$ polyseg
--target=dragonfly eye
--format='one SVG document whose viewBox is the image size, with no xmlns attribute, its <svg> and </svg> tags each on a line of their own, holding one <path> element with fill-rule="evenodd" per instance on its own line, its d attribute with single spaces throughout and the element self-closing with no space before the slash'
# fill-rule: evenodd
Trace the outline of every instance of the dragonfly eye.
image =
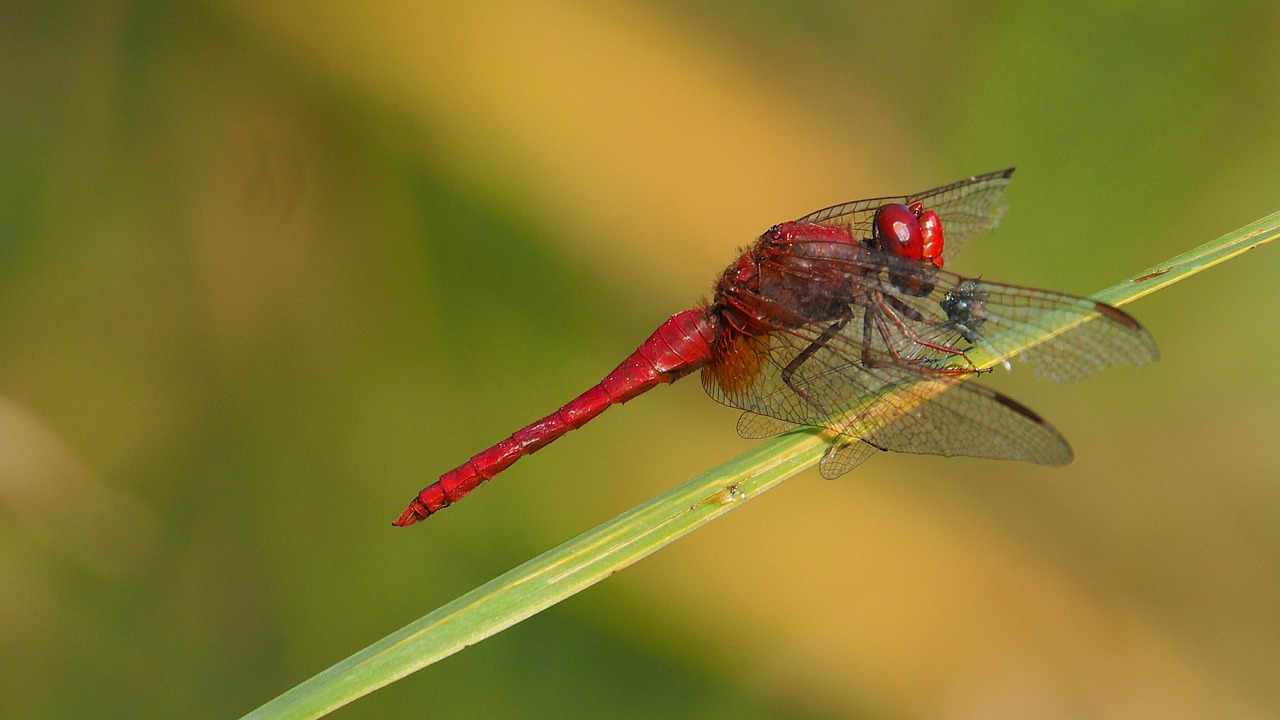
<svg viewBox="0 0 1280 720">
<path fill-rule="evenodd" d="M 944 238 L 941 220 L 933 210 L 923 211 L 920 202 L 911 206 L 911 210 L 916 214 L 920 225 L 922 237 L 922 259 L 929 261 L 938 268 L 943 268 L 943 258 Z"/>
<path fill-rule="evenodd" d="M 899 204 L 887 204 L 877 210 L 873 224 L 873 232 L 876 245 L 880 250 L 913 260 L 924 260 L 925 238 L 918 215 L 909 207 Z"/>
</svg>

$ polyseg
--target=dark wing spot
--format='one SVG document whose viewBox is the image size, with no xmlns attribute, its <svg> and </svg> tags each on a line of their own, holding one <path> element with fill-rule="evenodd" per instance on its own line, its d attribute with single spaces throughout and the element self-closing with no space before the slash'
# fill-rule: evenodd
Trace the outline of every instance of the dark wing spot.
<svg viewBox="0 0 1280 720">
<path fill-rule="evenodd" d="M 1047 425 L 1047 422 L 1039 415 L 1029 408 L 1015 400 L 1005 395 L 993 392 L 992 394 L 994 399 L 1006 407 L 1015 412 L 1040 425 Z"/>
<path fill-rule="evenodd" d="M 1100 316 L 1136 331 L 1142 330 L 1141 324 L 1131 316 L 1125 312 L 1115 307 L 1100 302 L 1095 304 L 1094 309 Z"/>
</svg>

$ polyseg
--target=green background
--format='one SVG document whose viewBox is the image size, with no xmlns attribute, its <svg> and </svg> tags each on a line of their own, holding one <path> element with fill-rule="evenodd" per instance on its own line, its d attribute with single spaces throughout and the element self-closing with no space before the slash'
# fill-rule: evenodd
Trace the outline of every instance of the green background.
<svg viewBox="0 0 1280 720">
<path fill-rule="evenodd" d="M 840 3 L 480 3 L 441 8 L 411 1 L 290 3 L 204 2 L 0 4 L 0 674 L 2 717 L 233 718 L 500 572 L 750 446 L 734 434 L 735 413 L 705 398 L 695 379 L 659 390 L 577 432 L 428 523 L 403 531 L 388 525 L 423 484 L 594 383 L 668 315 L 696 303 L 740 246 L 772 224 L 845 199 L 911 192 L 1016 163 L 1002 228 L 967 243 L 957 271 L 1086 294 L 1280 208 L 1279 6 L 1269 3 L 1118 3 L 1075 7 L 901 2 L 891 10 Z M 335 717 L 1070 718 L 1269 717 L 1280 711 L 1280 406 L 1277 250 L 1265 248 L 1129 307 L 1158 338 L 1163 360 L 1060 387 L 1033 382 L 1018 368 L 988 380 L 1051 419 L 1074 444 L 1077 461 L 1062 470 L 978 460 L 880 456 L 833 484 L 810 471 L 622 574 L 519 626 L 337 712 Z"/>
</svg>

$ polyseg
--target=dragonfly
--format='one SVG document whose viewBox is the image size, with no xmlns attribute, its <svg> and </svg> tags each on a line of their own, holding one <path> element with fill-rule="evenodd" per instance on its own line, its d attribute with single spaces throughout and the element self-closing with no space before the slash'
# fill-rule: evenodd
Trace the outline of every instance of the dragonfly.
<svg viewBox="0 0 1280 720">
<path fill-rule="evenodd" d="M 606 411 L 649 390 L 700 370 L 703 387 L 713 399 L 742 411 L 736 429 L 745 438 L 763 438 L 802 428 L 819 429 L 832 438 L 819 463 L 820 474 L 832 479 L 848 472 L 879 451 L 1016 460 L 1058 467 L 1072 461 L 1072 449 L 1057 429 L 1025 405 L 972 379 L 1016 356 L 1039 376 L 1057 382 L 1076 381 L 1116 364 L 1140 365 L 1159 358 L 1154 340 L 1138 321 L 1118 308 L 1084 297 L 958 275 L 943 269 L 966 238 L 996 227 L 1006 209 L 999 201 L 1015 169 L 1007 168 L 910 195 L 874 198 L 839 204 L 772 227 L 742 251 L 718 278 L 710 300 L 672 316 L 600 382 L 552 413 L 468 459 L 419 492 L 393 525 L 409 526 L 458 501 L 515 463 Z"/>
</svg>

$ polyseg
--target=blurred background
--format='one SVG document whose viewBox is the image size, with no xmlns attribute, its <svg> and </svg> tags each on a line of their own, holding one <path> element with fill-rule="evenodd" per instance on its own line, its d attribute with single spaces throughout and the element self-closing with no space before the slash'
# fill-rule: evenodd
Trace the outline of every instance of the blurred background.
<svg viewBox="0 0 1280 720">
<path fill-rule="evenodd" d="M 1003 226 L 966 244 L 957 271 L 1086 295 L 1280 208 L 1279 7 L 1272 3 L 1121 3 L 1072 6 L 906 2 L 887 10 L 840 2 L 483 2 L 451 7 L 400 0 L 360 3 L 200 2 L 7 2 L 0 6 L 0 652 L 0 716 L 16 718 L 234 718 L 495 575 L 752 446 L 734 434 L 735 413 L 706 398 L 696 378 L 655 391 L 523 462 L 460 506 L 407 531 L 388 525 L 423 484 L 593 384 L 668 315 L 696 303 L 740 247 L 772 224 L 842 200 L 919 190 L 1016 163 Z M 334 717 L 1049 718 L 1259 718 L 1280 716 L 1280 382 L 1276 375 L 1279 248 L 1268 246 L 1128 307 L 1158 338 L 1163 360 L 1066 387 L 1033 382 L 1024 369 L 989 379 L 1054 422 L 1075 446 L 1076 463 L 1057 469 L 990 461 L 881 455 L 835 483 L 809 471 L 632 568 L 531 620 L 336 712 Z"/>
</svg>

